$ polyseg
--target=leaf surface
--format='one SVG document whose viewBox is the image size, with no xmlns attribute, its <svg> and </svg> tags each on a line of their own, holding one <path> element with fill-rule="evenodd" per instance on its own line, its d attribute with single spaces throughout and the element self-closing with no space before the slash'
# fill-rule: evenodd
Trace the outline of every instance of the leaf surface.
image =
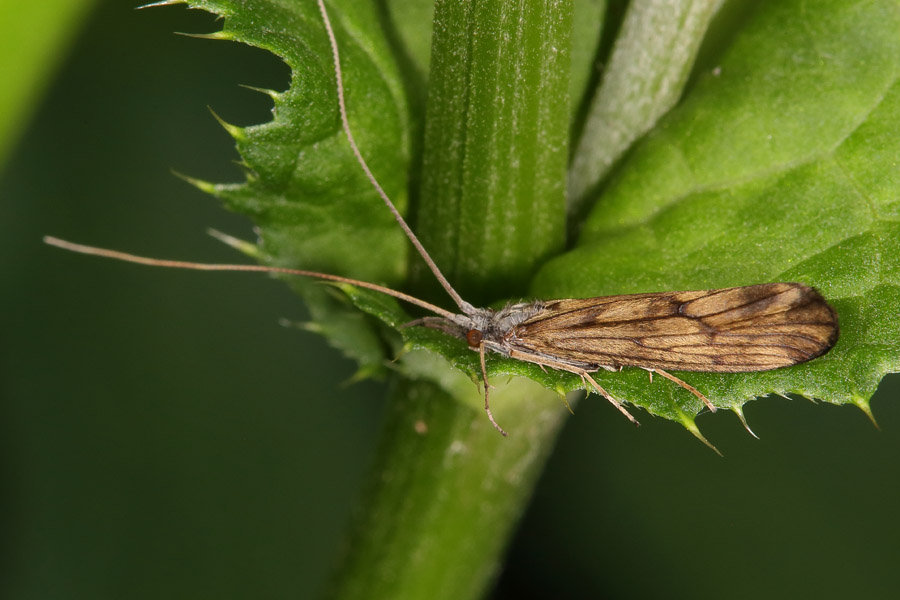
<svg viewBox="0 0 900 600">
<path fill-rule="evenodd" d="M 233 184 L 194 183 L 222 199 L 229 209 L 248 215 L 258 227 L 260 256 L 268 264 L 328 272 L 395 286 L 403 279 L 407 242 L 357 164 L 340 126 L 332 57 L 316 2 L 279 2 L 272 0 L 192 0 L 186 4 L 224 17 L 223 30 L 205 37 L 236 41 L 271 51 L 286 62 L 292 71 L 290 86 L 286 91 L 263 91 L 273 97 L 273 121 L 244 128 L 224 125 L 235 140 L 247 177 L 245 182 Z M 330 14 L 340 48 L 349 116 L 358 143 L 379 181 L 401 210 L 406 206 L 410 119 L 399 73 L 373 3 L 342 1 L 331 3 Z M 307 327 L 324 335 L 334 345 L 360 362 L 363 372 L 379 371 L 383 362 L 383 347 L 375 328 L 347 305 L 308 280 L 290 279 L 290 283 L 306 300 L 314 321 Z"/>
<path fill-rule="evenodd" d="M 835 403 L 853 403 L 869 413 L 868 400 L 884 374 L 899 370 L 900 336 L 891 321 L 900 303 L 898 253 L 900 110 L 897 75 L 900 70 L 900 10 L 894 2 L 822 2 L 809 12 L 797 1 L 761 3 L 721 57 L 715 71 L 701 75 L 682 102 L 641 141 L 607 183 L 572 249 L 547 262 L 529 287 L 533 296 L 547 299 L 655 291 L 716 288 L 773 281 L 800 281 L 817 287 L 836 306 L 841 322 L 841 339 L 831 353 L 808 364 L 766 373 L 733 375 L 683 374 L 718 406 L 740 412 L 743 403 L 760 395 L 794 393 Z M 340 132 L 327 45 L 315 4 L 233 1 L 190 3 L 227 17 L 222 36 L 268 49 L 283 57 L 294 71 L 291 89 L 275 95 L 275 120 L 265 125 L 233 130 L 249 176 L 244 184 L 207 186 L 233 209 L 250 214 L 261 227 L 261 250 L 273 263 L 310 268 L 396 285 L 403 276 L 406 243 L 354 163 Z M 370 23 L 377 22 L 366 3 L 337 2 L 334 14 L 346 74 L 351 121 L 365 156 L 391 197 L 404 203 L 410 158 L 410 116 L 388 42 Z M 557 225 L 549 225 L 535 246 L 512 236 L 501 205 L 494 218 L 479 220 L 483 207 L 440 201 L 441 187 L 430 184 L 439 191 L 422 199 L 434 203 L 422 226 L 423 238 L 434 238 L 449 273 L 495 298 L 495 279 L 479 280 L 485 265 L 504 265 L 504 251 L 519 249 L 538 261 L 558 245 Z M 321 287 L 295 283 L 311 302 L 316 328 L 372 371 L 384 364 L 384 331 L 342 306 Z M 649 382 L 646 372 L 628 368 L 620 373 L 599 373 L 597 379 L 617 397 L 697 431 L 694 420 L 704 405 L 684 390 L 666 381 Z M 402 328 L 387 347 L 430 349 L 475 381 L 480 377 L 477 356 L 461 341 L 422 328 Z M 582 387 L 580 378 L 493 356 L 488 362 L 488 376 L 524 375 L 561 394 Z M 349 295 L 358 306 L 394 328 L 409 318 L 394 302 L 357 289 Z M 477 142 L 471 160 L 509 136 L 501 129 Z M 440 381 L 447 378 L 416 367 L 422 361 L 406 360 L 407 373 Z M 508 108 L 477 97 L 462 99 L 502 116 Z M 422 42 L 412 42 L 412 61 L 420 71 L 427 63 Z M 502 251 L 464 241 L 500 239 Z M 465 182 L 465 170 L 448 179 Z M 477 80 L 489 70 L 464 75 Z M 440 242 L 451 231 L 453 243 Z"/>
<path fill-rule="evenodd" d="M 585 297 L 623 293 L 718 288 L 774 281 L 800 281 L 817 287 L 838 311 L 842 336 L 830 354 L 804 365 L 757 374 L 683 374 L 684 379 L 704 392 L 717 406 L 735 409 L 758 395 L 795 393 L 837 404 L 852 403 L 869 412 L 868 401 L 884 374 L 900 369 L 900 332 L 895 324 L 900 298 L 900 176 L 896 165 L 900 150 L 900 37 L 900 8 L 895 2 L 819 2 L 815 11 L 802 11 L 803 2 L 769 2 L 761 5 L 724 55 L 716 72 L 703 75 L 688 97 L 634 151 L 596 203 L 575 249 L 546 264 L 534 283 L 533 294 L 543 297 Z M 656 414 L 690 423 L 701 405 L 688 394 L 663 381 L 648 384 L 645 372 L 598 375 L 607 389 Z"/>
</svg>

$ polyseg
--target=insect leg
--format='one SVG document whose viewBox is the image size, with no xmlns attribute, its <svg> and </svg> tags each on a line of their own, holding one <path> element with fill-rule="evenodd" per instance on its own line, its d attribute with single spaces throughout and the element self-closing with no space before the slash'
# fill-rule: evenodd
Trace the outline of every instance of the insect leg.
<svg viewBox="0 0 900 600">
<path fill-rule="evenodd" d="M 486 372 L 485 351 L 485 345 L 482 341 L 479 346 L 480 361 L 482 372 L 485 397 L 485 410 L 489 419 L 492 424 L 504 437 L 508 437 L 508 433 L 498 425 L 494 418 L 489 405 L 489 392 L 490 386 Z"/>
<path fill-rule="evenodd" d="M 622 403 L 616 399 L 597 383 L 586 370 L 582 370 L 580 371 L 572 371 L 591 384 L 595 391 L 611 403 L 627 418 L 636 426 L 640 426 L 640 424 L 627 410 Z"/>
<path fill-rule="evenodd" d="M 604 389 L 590 376 L 589 372 L 582 367 L 552 359 L 539 355 L 530 352 L 526 352 L 512 348 L 508 350 L 508 356 L 515 359 L 555 369 L 572 373 L 581 377 L 583 382 L 588 382 L 593 389 L 612 404 L 630 421 L 637 426 L 641 425 L 627 410 L 623 405 Z"/>
<path fill-rule="evenodd" d="M 698 398 L 703 401 L 709 410 L 714 413 L 717 409 L 710 401 L 708 398 L 692 386 L 679 378 L 672 375 L 666 371 L 657 368 L 655 369 L 645 369 L 651 373 L 651 381 L 652 379 L 652 373 L 655 372 L 659 374 L 689 391 Z"/>
</svg>

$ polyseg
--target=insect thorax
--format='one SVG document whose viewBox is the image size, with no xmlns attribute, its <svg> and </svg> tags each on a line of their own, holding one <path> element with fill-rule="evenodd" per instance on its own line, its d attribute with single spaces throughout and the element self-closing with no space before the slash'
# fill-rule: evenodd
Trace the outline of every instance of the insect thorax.
<svg viewBox="0 0 900 600">
<path fill-rule="evenodd" d="M 444 322 L 450 327 L 444 330 L 466 340 L 473 348 L 483 339 L 490 348 L 498 352 L 498 347 L 503 347 L 518 326 L 543 310 L 543 303 L 538 301 L 505 305 L 500 311 L 487 308 L 472 308 L 464 314 L 458 314 Z M 481 335 L 472 335 L 476 331 Z"/>
</svg>

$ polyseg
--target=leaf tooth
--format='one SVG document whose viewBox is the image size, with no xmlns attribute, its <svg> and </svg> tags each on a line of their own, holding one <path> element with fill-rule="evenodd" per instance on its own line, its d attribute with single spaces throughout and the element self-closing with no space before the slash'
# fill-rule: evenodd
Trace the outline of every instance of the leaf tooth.
<svg viewBox="0 0 900 600">
<path fill-rule="evenodd" d="M 228 123 L 223 119 L 210 107 L 207 108 L 213 116 L 226 132 L 228 132 L 235 141 L 246 142 L 247 140 L 244 128 Z"/>
<path fill-rule="evenodd" d="M 183 4 L 187 4 L 187 0 L 159 0 L 161 1 L 154 2 L 136 7 L 137 10 L 166 6 L 169 6 Z"/>
<path fill-rule="evenodd" d="M 198 39 L 222 41 L 237 41 L 234 33 L 229 31 L 220 30 L 213 32 L 205 33 L 173 32 L 177 35 Z"/>
<path fill-rule="evenodd" d="M 315 333 L 320 335 L 324 335 L 325 329 L 322 325 L 314 321 L 290 321 L 284 326 L 295 328 L 304 331 Z"/>
<path fill-rule="evenodd" d="M 245 176 L 247 185 L 253 184 L 259 180 L 259 177 L 249 164 L 242 160 L 234 160 L 233 163 L 241 169 Z"/>
<path fill-rule="evenodd" d="M 683 426 L 698 439 L 715 452 L 721 457 L 723 456 L 721 452 L 702 435 L 693 418 L 681 412 L 680 419 Z"/>
<path fill-rule="evenodd" d="M 245 255 L 258 259 L 262 259 L 262 254 L 257 245 L 251 242 L 243 240 L 212 228 L 208 228 L 207 234 L 240 252 Z"/>
<path fill-rule="evenodd" d="M 282 97 L 282 93 L 270 89 L 264 88 L 243 84 L 239 84 L 239 88 L 240 87 L 263 94 L 271 98 L 274 102 L 278 102 Z"/>
<path fill-rule="evenodd" d="M 869 400 L 865 398 L 860 396 L 853 397 L 852 403 L 863 411 L 868 417 L 876 429 L 880 430 L 880 427 L 874 416 L 873 412 L 872 412 Z"/>
<path fill-rule="evenodd" d="M 732 411 L 737 415 L 747 432 L 756 439 L 760 438 L 752 430 L 749 426 L 741 406 L 732 407 Z"/>
<path fill-rule="evenodd" d="M 220 187 L 216 184 L 203 180 L 195 178 L 189 176 L 173 170 L 172 173 L 177 177 L 183 180 L 198 189 L 213 196 L 217 196 L 219 192 Z"/>
<path fill-rule="evenodd" d="M 340 388 L 347 388 L 357 383 L 372 379 L 376 379 L 383 374 L 383 369 L 378 365 L 364 365 L 349 377 L 340 383 Z"/>
<path fill-rule="evenodd" d="M 574 412 L 569 402 L 568 403 L 567 395 L 563 393 L 560 393 L 560 388 L 557 388 L 557 392 L 559 395 L 560 399 L 570 414 L 574 415 Z"/>
</svg>

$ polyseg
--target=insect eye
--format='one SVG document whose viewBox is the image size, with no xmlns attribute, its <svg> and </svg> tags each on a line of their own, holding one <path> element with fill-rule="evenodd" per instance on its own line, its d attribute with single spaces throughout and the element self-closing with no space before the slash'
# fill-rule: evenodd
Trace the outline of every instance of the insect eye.
<svg viewBox="0 0 900 600">
<path fill-rule="evenodd" d="M 476 329 L 470 329 L 466 334 L 466 338 L 468 345 L 472 348 L 477 348 L 481 343 L 483 339 L 482 332 Z"/>
</svg>

